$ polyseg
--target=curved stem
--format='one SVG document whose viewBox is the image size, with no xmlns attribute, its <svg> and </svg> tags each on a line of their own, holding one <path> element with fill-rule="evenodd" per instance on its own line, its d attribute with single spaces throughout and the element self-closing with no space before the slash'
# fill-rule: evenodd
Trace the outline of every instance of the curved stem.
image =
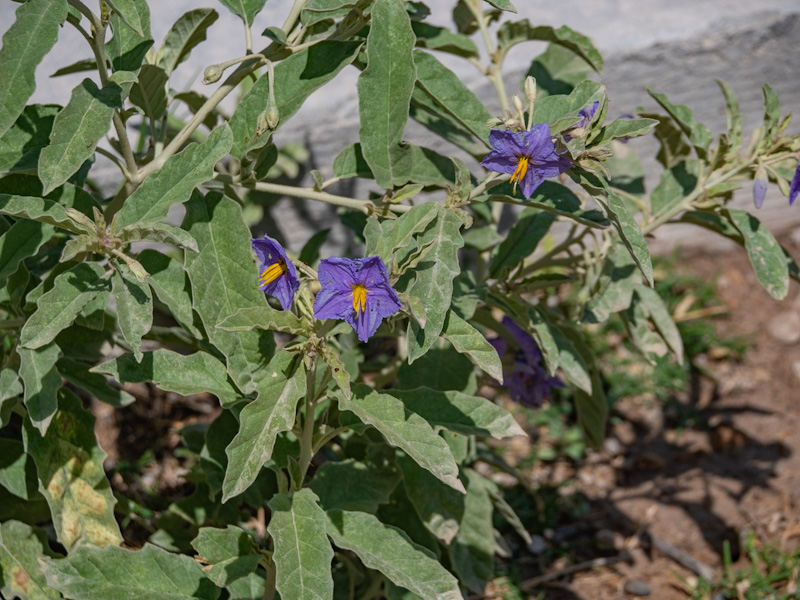
<svg viewBox="0 0 800 600">
<path fill-rule="evenodd" d="M 295 25 L 303 8 L 308 0 L 295 0 L 295 1 L 281 29 L 288 35 Z"/>
<path fill-rule="evenodd" d="M 122 164 L 117 156 L 102 147 L 98 146 L 95 151 L 100 154 L 106 157 L 118 167 L 126 179 L 130 180 L 131 176 L 126 166 Z"/>
<path fill-rule="evenodd" d="M 468 0 L 466 4 L 476 20 L 478 24 L 483 42 L 492 64 L 486 69 L 486 73 L 494 85 L 502 110 L 504 114 L 510 113 L 510 107 L 502 76 L 502 63 L 504 58 L 504 54 L 494 47 L 489 36 L 487 22 L 480 5 L 480 0 Z"/>
</svg>

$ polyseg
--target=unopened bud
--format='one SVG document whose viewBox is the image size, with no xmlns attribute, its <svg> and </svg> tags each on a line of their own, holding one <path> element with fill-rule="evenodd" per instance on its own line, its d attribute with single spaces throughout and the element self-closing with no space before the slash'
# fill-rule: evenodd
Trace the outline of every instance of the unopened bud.
<svg viewBox="0 0 800 600">
<path fill-rule="evenodd" d="M 527 76 L 524 83 L 524 91 L 526 98 L 531 106 L 535 103 L 537 93 L 537 89 L 536 82 L 535 78 L 531 76 Z"/>
<path fill-rule="evenodd" d="M 524 107 L 521 98 L 517 94 L 513 94 L 512 101 L 515 108 L 520 119 L 524 119 Z"/>
<path fill-rule="evenodd" d="M 273 130 L 277 128 L 279 121 L 279 113 L 277 107 L 273 105 L 268 107 L 266 114 L 266 121 L 269 128 Z"/>
<path fill-rule="evenodd" d="M 221 77 L 223 73 L 223 70 L 219 64 L 209 65 L 204 71 L 204 74 L 202 82 L 207 85 L 217 82 Z"/>
<path fill-rule="evenodd" d="M 753 188 L 753 197 L 755 206 L 758 210 L 762 206 L 768 185 L 767 173 L 763 164 L 759 164 L 754 177 Z"/>
<path fill-rule="evenodd" d="M 486 123 L 486 126 L 491 129 L 497 128 L 499 125 L 503 124 L 503 120 L 499 118 L 495 117 L 491 117 L 493 118 L 488 119 Z"/>
<path fill-rule="evenodd" d="M 263 111 L 265 112 L 260 113 L 257 119 L 256 135 L 260 135 L 270 129 L 267 115 L 267 111 Z"/>
</svg>

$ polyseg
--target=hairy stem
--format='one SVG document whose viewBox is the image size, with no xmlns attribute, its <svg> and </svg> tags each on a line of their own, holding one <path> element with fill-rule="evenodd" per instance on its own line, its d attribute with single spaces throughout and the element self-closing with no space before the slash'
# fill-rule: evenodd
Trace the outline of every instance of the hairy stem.
<svg viewBox="0 0 800 600">
<path fill-rule="evenodd" d="M 297 22 L 299 16 L 307 1 L 308 0 L 295 0 L 295 1 L 281 29 L 288 35 Z"/>
</svg>

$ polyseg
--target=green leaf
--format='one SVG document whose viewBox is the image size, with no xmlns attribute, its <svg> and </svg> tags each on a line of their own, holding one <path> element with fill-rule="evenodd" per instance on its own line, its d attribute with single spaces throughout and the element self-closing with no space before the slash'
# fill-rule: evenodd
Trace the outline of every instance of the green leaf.
<svg viewBox="0 0 800 600">
<path fill-rule="evenodd" d="M 411 389 L 424 386 L 439 390 L 456 390 L 471 393 L 477 389 L 477 374 L 467 357 L 459 353 L 444 338 L 434 343 L 429 351 L 412 364 L 402 364 L 397 373 L 397 387 L 401 389 Z M 424 305 L 423 301 L 418 302 Z"/>
<path fill-rule="evenodd" d="M 82 407 L 81 400 L 69 390 L 63 389 L 59 393 L 59 409 L 45 435 L 41 435 L 29 419 L 25 419 L 23 432 L 26 450 L 34 459 L 40 483 L 40 490 L 49 504 L 58 540 L 70 551 L 81 540 L 80 547 L 95 546 L 116 546 L 123 541 L 113 511 L 116 502 L 103 469 L 103 464 L 106 454 L 99 446 L 94 431 L 95 417 Z"/>
<path fill-rule="evenodd" d="M 62 381 L 56 367 L 56 363 L 61 353 L 60 348 L 53 343 L 35 350 L 18 347 L 17 352 L 20 358 L 19 376 L 25 387 L 24 400 L 30 419 L 43 434 L 47 431 L 51 421 L 58 408 L 57 393 L 61 387 Z"/>
<path fill-rule="evenodd" d="M 122 228 L 135 223 L 159 221 L 163 220 L 173 204 L 187 201 L 195 187 L 211 179 L 214 173 L 214 165 L 229 153 L 233 138 L 229 127 L 225 125 L 213 131 L 203 144 L 192 143 L 169 159 L 162 168 L 148 177 L 144 181 L 126 201 L 123 207 L 116 215 L 118 227 Z"/>
<path fill-rule="evenodd" d="M 526 435 L 524 430 L 519 426 L 512 415 L 503 408 L 484 398 L 455 391 L 440 391 L 424 387 L 420 387 L 412 390 L 389 389 L 384 392 L 401 400 L 407 409 L 419 415 L 431 425 L 469 436 L 487 436 L 499 439 L 513 436 Z"/>
<path fill-rule="evenodd" d="M 119 16 L 121 21 L 128 27 L 134 31 L 138 36 L 143 37 L 147 34 L 149 35 L 149 9 L 140 5 L 147 4 L 136 0 L 105 0 L 111 9 Z"/>
<path fill-rule="evenodd" d="M 467 88 L 456 74 L 446 67 L 431 54 L 420 50 L 414 50 L 413 58 L 418 80 L 417 85 L 437 104 L 443 109 L 462 127 L 488 146 L 489 129 L 486 123 L 492 116 L 482 102 Z"/>
<path fill-rule="evenodd" d="M 71 325 L 84 306 L 99 293 L 109 288 L 103 267 L 96 263 L 81 263 L 55 277 L 52 288 L 41 296 L 37 302 L 37 309 L 26 322 L 20 333 L 20 344 L 26 348 L 36 349 L 50 343 L 64 329 Z"/>
<path fill-rule="evenodd" d="M 458 532 L 459 526 L 464 510 L 464 495 L 443 484 L 435 477 L 427 471 L 421 468 L 411 459 L 403 454 L 396 459 L 402 473 L 404 486 L 408 497 L 415 511 L 426 528 L 438 539 L 449 545 Z"/>
<path fill-rule="evenodd" d="M 558 363 L 569 381 L 588 394 L 592 394 L 592 378 L 586 362 L 581 354 L 566 334 L 559 328 L 551 325 L 550 332 L 555 343 L 558 349 Z"/>
<path fill-rule="evenodd" d="M 156 64 L 169 74 L 173 72 L 177 66 L 186 60 L 194 47 L 205 41 L 208 28 L 215 23 L 219 15 L 214 9 L 201 8 L 186 12 L 173 24 L 156 56 Z"/>
<path fill-rule="evenodd" d="M 408 118 L 409 105 L 416 75 L 412 54 L 416 39 L 411 27 L 411 23 L 402 0 L 376 0 L 372 9 L 370 31 L 367 40 L 368 63 L 358 80 L 361 149 L 378 185 L 387 189 L 405 184 L 408 180 L 411 168 L 409 147 L 401 142 Z"/>
<path fill-rule="evenodd" d="M 483 334 L 476 329 L 467 321 L 463 319 L 451 310 L 447 314 L 442 334 L 453 346 L 457 351 L 467 356 L 471 362 L 497 381 L 502 381 L 503 377 L 502 365 L 496 349 L 487 341 Z"/>
<path fill-rule="evenodd" d="M 38 253 L 40 248 L 51 238 L 54 232 L 54 226 L 26 220 L 18 220 L 7 231 L 0 236 L 0 285 L 4 284 L 8 278 L 16 272 L 21 261 Z"/>
<path fill-rule="evenodd" d="M 308 27 L 324 19 L 335 19 L 345 15 L 356 5 L 358 0 L 309 0 L 304 6 L 300 19 L 304 26 Z"/>
<path fill-rule="evenodd" d="M 195 252 L 199 251 L 196 241 L 184 230 L 164 223 L 150 222 L 144 222 L 142 223 L 135 223 L 124 228 L 118 235 L 122 242 L 126 244 L 139 241 L 144 241 L 157 242 L 171 244 L 177 247 Z"/>
<path fill-rule="evenodd" d="M 641 275 L 631 257 L 622 244 L 616 244 L 607 256 L 602 272 L 598 280 L 598 290 L 584 307 L 582 321 L 592 323 L 604 323 L 610 318 L 611 314 L 625 310 L 630 306 L 634 290 L 641 281 Z"/>
<path fill-rule="evenodd" d="M 453 32 L 446 28 L 439 27 L 420 21 L 411 21 L 412 29 L 417 39 L 416 46 L 432 50 L 436 50 L 453 54 L 467 58 L 478 58 L 478 52 L 477 47 L 474 43 L 468 36 L 458 33 Z"/>
<path fill-rule="evenodd" d="M 115 109 L 122 109 L 123 102 L 136 79 L 135 74 L 127 71 L 118 71 L 112 75 L 107 84 L 100 90 L 91 79 L 86 79 L 73 90 L 69 103 L 59 112 L 55 119 L 50 137 L 50 144 L 41 151 L 38 167 L 38 175 L 44 186 L 45 195 L 64 183 L 81 168 L 84 162 L 93 156 L 98 143 L 109 130 Z"/>
<path fill-rule="evenodd" d="M 334 553 L 325 532 L 327 521 L 325 513 L 319 506 L 317 497 L 311 490 L 303 489 L 290 496 L 278 494 L 269 501 L 269 506 L 272 512 L 271 519 L 267 529 L 274 541 L 275 547 L 273 555 L 276 571 L 276 587 L 282 598 L 290 598 L 300 600 L 333 600 L 333 579 L 331 575 L 331 564 Z"/>
<path fill-rule="evenodd" d="M 88 545 L 79 545 L 65 559 L 44 561 L 43 570 L 48 584 L 72 600 L 117 600 L 141 597 L 150 600 L 216 600 L 220 590 L 203 574 L 201 565 L 188 556 L 172 553 L 147 543 L 142 549 L 135 551 L 113 546 L 99 548 Z"/>
<path fill-rule="evenodd" d="M 550 95 L 569 95 L 578 84 L 587 79 L 593 69 L 577 54 L 565 47 L 550 42 L 545 51 L 534 59 L 526 75 L 534 77 L 538 88 L 537 98 L 541 99 Z"/>
<path fill-rule="evenodd" d="M 136 0 L 116 0 L 116 4 L 123 7 L 125 17 L 131 16 L 130 24 L 126 24 L 122 16 L 115 12 L 111 14 L 110 22 L 113 33 L 112 39 L 106 43 L 106 53 L 111 62 L 113 71 L 129 71 L 138 73 L 146 54 L 152 45 L 153 41 L 150 30 L 150 14 L 147 2 Z M 140 32 L 135 31 L 133 27 L 134 23 Z"/>
<path fill-rule="evenodd" d="M 392 464 L 376 464 L 357 462 L 353 458 L 338 462 L 332 461 L 326 462 L 316 470 L 308 486 L 320 498 L 319 503 L 326 511 L 338 509 L 375 513 L 380 505 L 388 503 L 392 493 L 399 481 L 401 475 Z"/>
<path fill-rule="evenodd" d="M 0 194 L 0 214 L 32 220 L 56 226 L 78 234 L 84 232 L 68 215 L 65 208 L 60 204 L 43 198 Z"/>
<path fill-rule="evenodd" d="M 38 495 L 38 483 L 35 466 L 31 457 L 25 451 L 22 442 L 16 439 L 0 438 L 0 485 L 14 495 L 25 500 L 35 500 Z"/>
<path fill-rule="evenodd" d="M 57 361 L 57 368 L 60 375 L 76 386 L 88 391 L 92 396 L 117 408 L 121 408 L 134 402 L 135 398 L 127 392 L 115 388 L 109 385 L 105 377 L 97 373 L 89 371 L 90 366 L 70 358 L 62 357 Z"/>
<path fill-rule="evenodd" d="M 151 329 L 153 318 L 152 293 L 148 284 L 140 282 L 131 272 L 127 265 L 119 264 L 114 271 L 112 277 L 113 294 L 116 304 L 117 320 L 121 333 L 132 349 L 137 361 L 142 359 L 141 343 L 142 337 Z"/>
<path fill-rule="evenodd" d="M 231 405 L 241 399 L 241 395 L 229 379 L 224 366 L 221 362 L 209 354 L 202 352 L 186 355 L 165 349 L 158 349 L 152 352 L 144 352 L 142 359 L 138 362 L 128 353 L 94 367 L 90 372 L 109 374 L 121 383 L 134 383 L 151 382 L 162 390 L 174 392 L 183 395 L 189 395 L 207 392 L 217 396 L 223 406 Z"/>
<path fill-rule="evenodd" d="M 238 203 L 213 192 L 204 198 L 198 192 L 188 204 L 184 226 L 198 243 L 199 253 L 186 253 L 184 260 L 192 287 L 193 306 L 199 315 L 209 339 L 225 356 L 229 374 L 244 393 L 254 392 L 257 382 L 267 376 L 264 366 L 274 350 L 273 334 L 265 331 L 228 332 L 215 326 L 240 309 L 266 305 L 265 295 L 257 287 L 257 272 L 250 244 L 250 231 L 244 223 Z"/>
<path fill-rule="evenodd" d="M 228 591 L 230 600 L 249 600 L 263 598 L 265 590 L 265 576 L 260 572 L 255 572 L 236 580 L 227 586 L 226 589 Z"/>
<path fill-rule="evenodd" d="M 426 309 L 426 325 L 423 330 L 416 321 L 410 320 L 408 334 L 409 364 L 427 352 L 442 332 L 445 320 L 452 299 L 453 279 L 461 272 L 457 253 L 464 243 L 459 229 L 464 225 L 460 212 L 441 205 L 438 216 L 418 238 L 419 248 L 430 243 L 433 247 L 415 271 L 416 278 L 406 291 L 409 295 L 417 297 L 423 302 Z"/>
<path fill-rule="evenodd" d="M 566 26 L 555 29 L 549 26 L 532 26 L 527 19 L 502 23 L 497 33 L 499 46 L 504 53 L 517 44 L 529 41 L 542 41 L 560 45 L 568 49 L 582 58 L 598 73 L 602 72 L 604 63 L 601 55 L 590 39 Z"/>
<path fill-rule="evenodd" d="M 492 278 L 502 278 L 507 271 L 518 266 L 526 258 L 531 255 L 549 230 L 555 219 L 555 215 L 529 206 L 520 213 L 517 221 L 512 227 L 503 241 L 492 253 L 489 275 Z"/>
<path fill-rule="evenodd" d="M 465 472 L 468 481 L 467 494 L 464 500 L 464 512 L 458 533 L 453 543 L 447 548 L 453 568 L 460 580 L 473 592 L 483 594 L 486 582 L 494 576 L 493 561 L 495 542 L 492 521 L 493 507 L 489 493 L 489 488 L 483 477 L 468 468 Z"/>
<path fill-rule="evenodd" d="M 439 563 L 430 551 L 412 542 L 404 532 L 396 528 L 384 525 L 375 517 L 366 513 L 345 511 L 328 511 L 327 532 L 336 546 L 352 551 L 359 557 L 366 567 L 377 570 L 394 583 L 411 591 L 424 600 L 463 600 L 457 580 Z"/>
<path fill-rule="evenodd" d="M 28 99 L 35 91 L 35 81 L 34 74 L 37 66 L 57 41 L 59 27 L 67 17 L 67 3 L 63 0 L 28 0 L 16 10 L 16 18 L 3 36 L 3 43 L 0 49 L 0 81 L 4 82 L 0 90 L 0 137 L 4 136 L 24 110 Z"/>
<path fill-rule="evenodd" d="M 607 103 L 605 87 L 595 81 L 587 80 L 578 84 L 567 97 L 560 95 L 551 95 L 538 100 L 535 105 L 533 119 L 533 124 L 547 123 L 553 133 L 565 130 L 575 125 L 582 117 L 578 114 L 582 108 L 590 106 L 596 101 L 600 102 L 601 107 Z"/>
<path fill-rule="evenodd" d="M 369 227 L 364 229 L 367 245 L 365 251 L 365 256 L 379 255 L 386 265 L 392 266 L 392 255 L 405 248 L 413 242 L 415 236 L 424 231 L 438 214 L 438 205 L 433 202 L 427 202 L 416 206 L 395 220 L 373 221 L 381 226 L 373 233 L 368 233 Z"/>
<path fill-rule="evenodd" d="M 669 348 L 674 354 L 676 359 L 679 364 L 683 364 L 683 342 L 679 329 L 673 320 L 668 308 L 663 300 L 656 291 L 640 284 L 636 289 L 636 293 L 640 302 L 639 303 L 654 326 Z"/>
<path fill-rule="evenodd" d="M 571 189 L 553 181 L 544 181 L 536 190 L 530 198 L 522 201 L 514 196 L 512 185 L 505 183 L 492 188 L 491 195 L 487 197 L 492 201 L 501 201 L 515 203 L 523 203 L 527 206 L 545 211 L 558 216 L 563 216 L 573 220 L 578 223 L 594 226 L 600 225 L 607 226 L 608 222 L 600 211 L 592 209 L 584 210 L 581 201 Z"/>
<path fill-rule="evenodd" d="M 761 284 L 773 298 L 780 300 L 786 297 L 789 289 L 789 271 L 786 259 L 780 245 L 766 227 L 746 211 L 735 209 L 724 209 L 723 214 L 736 228 L 743 237 L 745 248 L 758 280 Z"/>
<path fill-rule="evenodd" d="M 498 9 L 509 12 L 516 13 L 517 11 L 513 4 L 508 0 L 484 0 L 488 3 Z"/>
<path fill-rule="evenodd" d="M 403 450 L 421 466 L 429 471 L 445 484 L 463 493 L 463 485 L 458 479 L 458 468 L 446 443 L 425 420 L 408 410 L 401 401 L 393 396 L 375 391 L 363 384 L 358 384 L 353 387 L 352 397 L 348 399 L 340 396 L 338 400 L 340 410 L 353 412 L 363 423 L 371 425 L 381 432 L 389 444 Z"/>
<path fill-rule="evenodd" d="M 47 585 L 39 561 L 46 556 L 57 556 L 50 550 L 47 535 L 43 530 L 15 521 L 0 523 L 0 593 L 6 598 L 14 598 L 18 597 L 22 600 L 58 600 L 62 596 Z"/>
<path fill-rule="evenodd" d="M 452 160 L 430 149 L 410 144 L 406 144 L 410 151 L 410 171 L 409 180 L 425 186 L 436 186 L 442 188 L 452 185 L 456 175 Z M 334 174 L 341 179 L 355 177 L 374 179 L 373 174 L 363 156 L 360 144 L 351 144 L 343 149 L 333 162 Z M 394 200 L 399 201 L 396 194 Z"/>
<path fill-rule="evenodd" d="M 308 336 L 310 332 L 309 324 L 305 322 L 288 310 L 277 310 L 268 305 L 240 309 L 216 325 L 217 328 L 227 331 L 249 331 L 255 329 L 279 331 L 283 332 Z"/>
<path fill-rule="evenodd" d="M 631 211 L 625 200 L 609 189 L 607 193 L 608 204 L 595 197 L 597 203 L 618 232 L 620 237 L 647 281 L 649 285 L 653 286 L 652 264 L 650 254 L 639 225 L 635 220 Z"/>
<path fill-rule="evenodd" d="M 659 184 L 651 191 L 650 198 L 653 215 L 656 217 L 668 211 L 694 191 L 697 185 L 700 166 L 700 161 L 688 159 L 680 162 L 674 166 L 662 172 Z"/>
<path fill-rule="evenodd" d="M 424 90 L 417 85 L 412 94 L 412 101 L 409 111 L 409 116 L 438 136 L 460 148 L 469 154 L 475 157 L 483 156 L 487 152 L 488 142 L 480 141 L 467 129 L 461 124 L 457 117 L 453 115 L 440 105 Z"/>
<path fill-rule="evenodd" d="M 591 395 L 580 389 L 575 390 L 575 403 L 578 420 L 586 442 L 591 448 L 600 448 L 605 440 L 605 431 L 608 418 L 608 406 L 603 389 L 603 383 L 598 373 L 595 370 L 592 374 L 592 390 Z"/>
<path fill-rule="evenodd" d="M 191 543 L 198 555 L 208 566 L 204 568 L 205 575 L 217 585 L 223 587 L 254 572 L 258 566 L 260 556 L 255 553 L 255 545 L 250 535 L 238 527 L 228 525 L 226 529 L 220 529 L 208 527 L 201 528 L 197 536 Z"/>
<path fill-rule="evenodd" d="M 0 370 L 0 402 L 3 402 L 9 399 L 17 397 L 23 393 L 23 387 L 16 373 L 9 368 Z"/>
<path fill-rule="evenodd" d="M 325 345 L 320 354 L 326 365 L 330 370 L 333 379 L 346 398 L 350 398 L 351 392 L 350 384 L 351 378 L 350 374 L 347 369 L 345 364 L 336 351 L 329 346 Z"/>
<path fill-rule="evenodd" d="M 36 173 L 37 169 L 38 159 L 41 149 L 49 144 L 49 138 L 55 117 L 62 107 L 54 105 L 28 105 L 7 132 L 0 137 L 0 174 L 16 172 Z"/>
<path fill-rule="evenodd" d="M 598 136 L 593 140 L 592 145 L 600 145 L 614 139 L 625 138 L 625 139 L 647 135 L 651 131 L 658 125 L 659 121 L 654 119 L 644 118 L 639 118 L 627 119 L 621 118 L 613 121 L 602 128 Z"/>
<path fill-rule="evenodd" d="M 149 274 L 148 282 L 158 299 L 167 306 L 175 319 L 184 329 L 194 337 L 198 339 L 204 337 L 199 329 L 195 326 L 190 284 L 182 262 L 152 249 L 145 249 L 137 258 Z"/>
<path fill-rule="evenodd" d="M 764 110 L 761 138 L 759 145 L 759 149 L 766 149 L 773 143 L 775 135 L 777 131 L 780 114 L 778 96 L 770 86 L 765 83 L 762 87 Z"/>
<path fill-rule="evenodd" d="M 139 72 L 138 79 L 130 90 L 130 99 L 131 103 L 141 108 L 149 119 L 156 121 L 163 117 L 167 107 L 167 102 L 169 74 L 159 66 L 148 64 L 144 64 Z"/>
<path fill-rule="evenodd" d="M 699 158 L 706 158 L 710 144 L 713 139 L 713 135 L 709 129 L 704 125 L 695 121 L 691 110 L 687 107 L 683 105 L 675 105 L 670 102 L 665 94 L 654 92 L 648 88 L 648 92 L 669 115 L 684 134 L 695 149 Z"/>
<path fill-rule="evenodd" d="M 273 359 L 264 369 L 269 375 L 260 382 L 256 399 L 245 406 L 239 416 L 240 430 L 226 449 L 228 465 L 223 486 L 223 502 L 242 493 L 253 483 L 261 468 L 272 455 L 277 435 L 282 432 L 291 430 L 294 424 L 297 402 L 306 394 L 306 370 L 299 358 L 286 352 L 275 354 Z"/>
<path fill-rule="evenodd" d="M 308 48 L 292 54 L 274 67 L 275 83 L 275 98 L 281 125 L 287 122 L 292 115 L 298 110 L 310 94 L 335 77 L 341 70 L 355 59 L 362 44 L 358 42 L 321 41 Z M 257 128 L 258 118 L 267 105 L 269 97 L 269 86 L 268 77 L 261 77 L 242 98 L 229 122 L 234 135 L 234 142 L 231 152 L 235 156 L 241 156 L 254 135 Z"/>
<path fill-rule="evenodd" d="M 253 23 L 254 17 L 262 10 L 267 0 L 218 0 L 224 5 L 233 13 L 238 16 L 250 27 Z"/>
</svg>

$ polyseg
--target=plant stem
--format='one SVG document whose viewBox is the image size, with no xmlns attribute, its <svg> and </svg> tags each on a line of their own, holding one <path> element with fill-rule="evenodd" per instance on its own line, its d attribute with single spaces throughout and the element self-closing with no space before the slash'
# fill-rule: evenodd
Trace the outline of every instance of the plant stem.
<svg viewBox="0 0 800 600">
<path fill-rule="evenodd" d="M 480 0 L 468 0 L 466 3 L 476 20 L 478 24 L 485 47 L 491 61 L 491 65 L 486 69 L 486 73 L 492 82 L 496 90 L 501 107 L 504 114 L 510 113 L 510 107 L 502 76 L 502 65 L 504 54 L 493 47 L 489 34 L 486 20 L 481 9 Z"/>
<path fill-rule="evenodd" d="M 246 19 L 243 19 L 244 25 L 245 34 L 246 50 L 246 54 L 252 54 L 252 33 L 251 28 Z"/>
<path fill-rule="evenodd" d="M 305 404 L 305 417 L 302 434 L 300 441 L 301 446 L 299 459 L 300 471 L 300 480 L 295 483 L 297 489 L 301 488 L 313 456 L 313 440 L 315 429 L 314 408 L 316 404 L 314 400 L 317 362 L 315 358 L 314 366 L 307 374 Z"/>
<path fill-rule="evenodd" d="M 288 35 L 295 25 L 303 8 L 308 0 L 295 0 L 295 1 L 281 29 Z"/>
<path fill-rule="evenodd" d="M 120 170 L 125 178 L 129 180 L 132 178 L 127 168 L 122 164 L 117 156 L 102 147 L 98 146 L 96 149 L 96 152 L 104 156 L 114 163 Z"/>
<path fill-rule="evenodd" d="M 265 588 L 263 596 L 263 600 L 274 600 L 276 589 L 276 573 L 275 564 L 271 558 L 267 561 L 262 561 L 262 565 L 264 566 L 267 573 L 265 584 Z"/>
</svg>

